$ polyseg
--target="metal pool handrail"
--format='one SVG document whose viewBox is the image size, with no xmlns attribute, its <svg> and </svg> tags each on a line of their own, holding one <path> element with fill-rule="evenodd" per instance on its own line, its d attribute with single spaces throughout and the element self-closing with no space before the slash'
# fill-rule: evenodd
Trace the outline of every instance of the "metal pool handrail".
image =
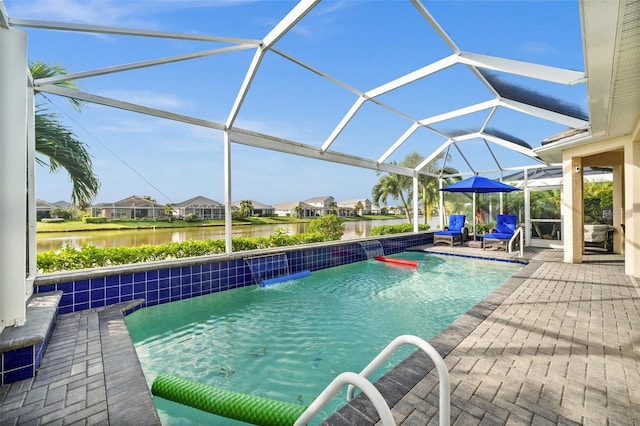
<svg viewBox="0 0 640 426">
<path fill-rule="evenodd" d="M 511 238 L 508 243 L 508 252 L 512 254 L 513 248 L 513 244 L 517 237 L 518 238 L 520 239 L 519 243 L 520 257 L 524 256 L 523 255 L 524 237 L 523 228 L 521 227 L 517 227 L 514 233 L 514 234 Z"/>
<path fill-rule="evenodd" d="M 304 426 L 333 398 L 344 385 L 354 386 L 358 386 L 369 398 L 378 412 L 383 426 L 395 426 L 395 424 L 390 409 L 382 396 L 372 383 L 365 378 L 353 372 L 343 372 L 335 378 L 315 400 L 311 404 L 294 423 L 294 426 Z"/>
<path fill-rule="evenodd" d="M 410 335 L 402 335 L 397 337 L 390 343 L 358 374 L 351 372 L 345 372 L 338 375 L 312 403 L 295 422 L 294 426 L 304 426 L 335 396 L 342 386 L 348 384 L 347 397 L 348 402 L 353 399 L 355 386 L 361 389 L 372 402 L 378 413 L 383 426 L 396 426 L 389 407 L 377 388 L 366 378 L 381 366 L 399 347 L 405 344 L 412 344 L 420 348 L 430 356 L 437 369 L 439 377 L 439 425 L 444 426 L 450 425 L 450 382 L 447 368 L 440 354 L 426 341 L 416 336 Z"/>
<path fill-rule="evenodd" d="M 439 424 L 442 426 L 448 426 L 450 423 L 450 382 L 447 367 L 439 353 L 427 342 L 421 338 L 413 335 L 402 335 L 397 337 L 391 342 L 360 372 L 360 376 L 367 377 L 375 371 L 400 347 L 406 344 L 411 344 L 420 348 L 428 355 L 434 363 L 437 369 L 439 377 Z M 347 400 L 350 401 L 354 395 L 354 387 L 350 384 L 347 391 Z"/>
</svg>

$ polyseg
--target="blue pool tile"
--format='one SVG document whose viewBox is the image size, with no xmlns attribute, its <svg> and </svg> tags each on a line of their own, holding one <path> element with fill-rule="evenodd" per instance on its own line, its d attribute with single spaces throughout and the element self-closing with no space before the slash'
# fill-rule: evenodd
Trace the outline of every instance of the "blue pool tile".
<svg viewBox="0 0 640 426">
<path fill-rule="evenodd" d="M 49 344 L 47 342 L 46 346 L 44 343 L 40 343 L 35 345 L 35 365 L 36 369 L 39 367 L 47 345 Z"/>
<path fill-rule="evenodd" d="M 168 289 L 162 289 L 160 290 L 159 291 L 159 298 L 161 301 L 165 301 L 169 299 L 170 295 L 170 290 Z"/>
<path fill-rule="evenodd" d="M 115 297 L 113 298 L 107 298 L 106 301 L 106 305 L 108 306 L 116 304 L 120 302 L 120 298 L 119 297 Z"/>
<path fill-rule="evenodd" d="M 148 291 L 147 296 L 145 299 L 147 302 L 148 303 L 153 301 L 157 301 L 159 296 L 158 292 L 149 292 Z"/>
<path fill-rule="evenodd" d="M 129 294 L 127 295 L 121 295 L 120 298 L 120 302 L 125 302 L 133 300 L 133 294 Z"/>
<path fill-rule="evenodd" d="M 90 306 L 89 302 L 85 302 L 87 303 L 82 303 L 74 305 L 74 307 L 73 307 L 75 312 L 88 309 L 90 308 Z"/>
<path fill-rule="evenodd" d="M 73 290 L 73 283 L 71 282 L 67 282 L 63 283 L 60 283 L 56 285 L 57 289 L 62 291 L 65 293 L 71 293 Z"/>
<path fill-rule="evenodd" d="M 90 291 L 90 297 L 92 302 L 98 300 L 103 300 L 105 297 L 105 291 L 104 287 L 99 289 L 95 289 Z"/>
<path fill-rule="evenodd" d="M 127 284 L 125 285 L 121 285 L 120 288 L 120 292 L 121 296 L 133 295 L 133 285 L 131 284 Z"/>
<path fill-rule="evenodd" d="M 90 304 L 90 307 L 93 308 L 102 307 L 106 305 L 106 301 L 103 299 L 99 299 L 101 300 L 92 300 Z"/>
<path fill-rule="evenodd" d="M 147 292 L 146 291 L 146 284 L 143 282 L 138 282 L 140 283 L 135 283 L 133 289 L 134 294 Z"/>
<path fill-rule="evenodd" d="M 148 272 L 147 270 L 147 275 L 146 277 L 147 281 L 153 280 L 157 280 L 158 278 L 158 271 L 156 270 L 149 270 Z"/>
<path fill-rule="evenodd" d="M 32 366 L 27 366 L 22 368 L 10 371 L 4 371 L 4 383 L 12 383 L 34 377 L 34 366 L 30 365 Z"/>
<path fill-rule="evenodd" d="M 74 291 L 78 292 L 79 291 L 85 291 L 89 290 L 89 280 L 87 279 L 83 280 L 79 280 L 74 282 Z"/>
<path fill-rule="evenodd" d="M 182 277 L 183 276 L 190 275 L 191 273 L 191 267 L 189 266 L 185 266 L 187 267 L 182 267 L 180 268 Z"/>
<path fill-rule="evenodd" d="M 159 286 L 159 282 L 157 280 L 147 281 L 147 291 L 153 291 L 158 290 Z"/>
<path fill-rule="evenodd" d="M 119 286 L 120 284 L 120 276 L 118 275 L 114 275 L 106 277 L 106 286 L 109 287 Z"/>
<path fill-rule="evenodd" d="M 68 305 L 70 306 L 59 306 L 58 310 L 58 314 L 60 315 L 74 312 L 73 307 L 73 305 Z"/>
<path fill-rule="evenodd" d="M 121 285 L 134 283 L 133 282 L 133 274 L 130 273 L 126 274 L 122 274 L 120 277 L 120 283 Z"/>
<path fill-rule="evenodd" d="M 93 289 L 97 289 L 104 288 L 105 286 L 106 281 L 105 277 L 101 277 L 97 278 L 92 278 L 90 281 L 90 288 Z"/>
<path fill-rule="evenodd" d="M 160 269 L 158 272 L 158 278 L 169 278 L 169 270 L 167 269 Z"/>
<path fill-rule="evenodd" d="M 107 287 L 106 290 L 106 298 L 111 298 L 116 297 L 117 299 L 120 295 L 120 288 L 118 287 Z"/>
<path fill-rule="evenodd" d="M 202 270 L 201 270 L 203 273 L 212 271 L 211 270 L 211 264 L 204 264 L 200 266 L 202 266 Z"/>
<path fill-rule="evenodd" d="M 180 268 L 172 268 L 170 271 L 170 276 L 173 277 L 177 277 L 181 276 L 181 272 Z"/>
<path fill-rule="evenodd" d="M 53 284 L 48 284 L 50 285 L 36 286 L 34 290 L 37 293 L 44 293 L 51 292 L 56 290 L 56 286 Z"/>
<path fill-rule="evenodd" d="M 170 287 L 170 283 L 169 279 L 165 279 L 160 279 L 159 282 L 159 288 L 162 289 L 166 289 Z"/>
<path fill-rule="evenodd" d="M 22 348 L 13 350 L 3 353 L 4 363 L 4 371 L 11 370 L 34 364 L 34 346 L 29 346 Z"/>
<path fill-rule="evenodd" d="M 85 303 L 89 301 L 89 291 L 79 291 L 81 292 L 76 292 L 74 295 L 74 304 L 77 305 L 83 303 Z"/>
<path fill-rule="evenodd" d="M 65 293 L 61 298 L 59 304 L 59 308 L 61 307 L 65 307 L 72 306 L 73 304 L 73 294 L 71 293 Z"/>
<path fill-rule="evenodd" d="M 136 272 L 138 273 L 134 273 L 134 284 L 136 283 L 145 282 L 146 280 L 146 273 L 144 272 Z"/>
</svg>

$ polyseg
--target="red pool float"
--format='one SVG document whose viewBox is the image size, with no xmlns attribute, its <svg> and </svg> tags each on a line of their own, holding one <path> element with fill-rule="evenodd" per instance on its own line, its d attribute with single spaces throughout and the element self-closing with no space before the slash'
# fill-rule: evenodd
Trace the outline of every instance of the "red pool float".
<svg viewBox="0 0 640 426">
<path fill-rule="evenodd" d="M 417 267 L 418 265 L 418 261 L 412 260 L 400 259 L 396 258 L 392 258 L 381 256 L 377 256 L 376 255 L 375 260 L 391 263 L 409 266 Z"/>
</svg>

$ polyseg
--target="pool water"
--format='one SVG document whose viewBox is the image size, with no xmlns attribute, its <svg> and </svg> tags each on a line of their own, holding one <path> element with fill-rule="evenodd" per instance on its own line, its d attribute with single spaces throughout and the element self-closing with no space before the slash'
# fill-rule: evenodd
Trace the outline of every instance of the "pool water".
<svg viewBox="0 0 640 426">
<path fill-rule="evenodd" d="M 393 257 L 420 261 L 417 268 L 370 260 L 313 272 L 310 277 L 262 288 L 256 285 L 146 308 L 127 316 L 126 321 L 149 386 L 159 374 L 166 373 L 240 392 L 307 405 L 340 373 L 346 371 L 359 372 L 397 335 L 411 334 L 430 339 L 522 268 L 520 264 L 411 252 L 404 252 Z M 153 397 L 163 425 L 191 425 L 198 424 L 238 425 L 245 424 Z M 317 425 L 346 403 L 346 387 L 313 420 Z M 371 380 L 375 380 L 414 351 L 416 347 L 402 347 Z"/>
</svg>

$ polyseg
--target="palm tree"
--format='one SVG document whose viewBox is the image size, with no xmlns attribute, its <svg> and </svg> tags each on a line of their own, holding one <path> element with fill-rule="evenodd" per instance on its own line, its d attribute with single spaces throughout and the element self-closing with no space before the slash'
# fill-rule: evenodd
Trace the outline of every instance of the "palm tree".
<svg viewBox="0 0 640 426">
<path fill-rule="evenodd" d="M 164 205 L 164 211 L 165 215 L 168 219 L 170 223 L 172 222 L 173 218 L 173 212 L 174 204 L 170 203 L 168 203 Z"/>
<path fill-rule="evenodd" d="M 35 119 L 35 145 L 36 152 L 48 157 L 48 162 L 41 158 L 35 158 L 38 164 L 49 167 L 49 171 L 53 173 L 62 168 L 68 172 L 72 185 L 71 202 L 77 206 L 89 205 L 98 193 L 100 182 L 94 173 L 91 158 L 84 144 L 77 139 L 69 129 L 60 123 L 57 115 L 48 112 L 42 104 L 36 104 Z M 41 62 L 31 62 L 29 68 L 32 76 L 35 80 L 60 75 L 66 74 L 66 70 L 59 66 L 48 65 Z M 56 83 L 56 85 L 68 88 L 77 88 L 76 84 L 70 80 Z M 71 105 L 77 109 L 81 106 L 82 102 L 76 99 L 70 98 Z"/>
<path fill-rule="evenodd" d="M 364 209 L 364 206 L 362 202 L 360 201 L 358 201 L 355 206 L 356 214 L 356 215 L 361 216 Z"/>
<path fill-rule="evenodd" d="M 253 205 L 251 200 L 242 200 L 240 203 L 240 211 L 243 217 L 249 216 L 253 214 Z"/>
<path fill-rule="evenodd" d="M 408 204 L 406 200 L 404 192 L 408 187 L 408 182 L 410 185 L 410 179 L 411 178 L 392 173 L 390 173 L 381 177 L 379 183 L 374 186 L 372 190 L 373 203 L 379 206 L 380 204 L 387 205 L 388 197 L 396 200 L 400 199 L 408 221 L 412 223 Z"/>
<path fill-rule="evenodd" d="M 337 214 L 338 206 L 337 202 L 333 201 L 330 201 L 328 205 L 329 210 L 329 214 L 333 214 L 335 215 Z"/>
<path fill-rule="evenodd" d="M 438 163 L 445 158 L 441 156 L 436 159 L 425 166 L 421 171 L 426 172 L 431 174 L 419 174 L 418 181 L 419 195 L 422 201 L 425 212 L 424 221 L 426 224 L 431 219 L 432 213 L 438 201 L 439 179 L 432 175 L 437 175 L 446 174 L 446 175 L 458 173 L 457 169 L 450 167 L 443 167 Z M 423 162 L 424 158 L 416 151 L 406 156 L 402 163 L 405 167 L 415 168 Z M 453 179 L 445 178 L 447 185 Z M 412 197 L 411 190 L 409 198 Z"/>
</svg>

